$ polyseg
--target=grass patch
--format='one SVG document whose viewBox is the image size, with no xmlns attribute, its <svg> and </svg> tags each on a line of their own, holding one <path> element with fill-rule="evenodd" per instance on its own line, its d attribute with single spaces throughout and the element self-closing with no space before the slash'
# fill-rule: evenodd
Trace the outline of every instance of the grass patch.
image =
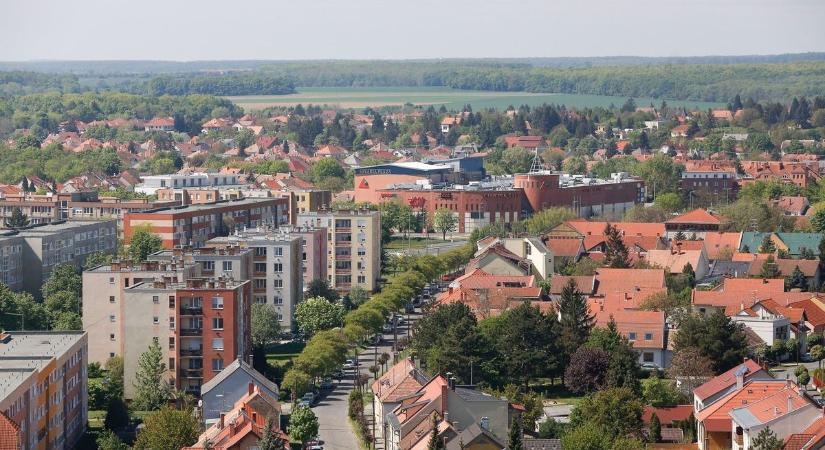
<svg viewBox="0 0 825 450">
<path fill-rule="evenodd" d="M 274 366 L 283 366 L 294 358 L 298 356 L 305 347 L 305 343 L 301 342 L 293 342 L 295 341 L 281 344 L 273 344 L 267 348 L 266 357 L 267 363 Z"/>
<path fill-rule="evenodd" d="M 440 244 L 448 242 L 441 239 L 430 239 L 419 237 L 414 237 L 408 240 L 400 237 L 395 237 L 390 239 L 390 241 L 383 247 L 389 250 L 402 250 L 408 248 L 423 248 L 429 245 Z"/>
</svg>

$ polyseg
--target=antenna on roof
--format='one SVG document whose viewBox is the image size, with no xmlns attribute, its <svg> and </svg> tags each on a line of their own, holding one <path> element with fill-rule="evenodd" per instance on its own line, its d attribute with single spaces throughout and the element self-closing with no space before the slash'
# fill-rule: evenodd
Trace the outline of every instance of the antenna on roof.
<svg viewBox="0 0 825 450">
<path fill-rule="evenodd" d="M 537 146 L 534 150 L 534 157 L 531 166 L 529 173 L 538 173 L 543 171 L 544 167 L 538 153 L 538 149 Z"/>
</svg>

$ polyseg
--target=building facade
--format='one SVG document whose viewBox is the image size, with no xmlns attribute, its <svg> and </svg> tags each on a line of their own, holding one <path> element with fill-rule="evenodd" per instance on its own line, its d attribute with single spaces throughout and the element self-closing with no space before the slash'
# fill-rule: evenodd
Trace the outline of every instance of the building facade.
<svg viewBox="0 0 825 450">
<path fill-rule="evenodd" d="M 601 216 L 620 218 L 636 204 L 644 201 L 644 182 L 638 179 L 628 178 L 621 174 L 614 174 L 610 180 L 600 180 L 575 176 L 570 176 L 546 171 L 536 173 L 518 174 L 514 175 L 514 187 L 523 191 L 527 209 L 531 212 L 537 212 L 552 207 L 569 207 L 581 217 Z"/>
<path fill-rule="evenodd" d="M 184 174 L 176 174 L 152 175 L 142 177 L 143 183 L 135 187 L 135 191 L 149 195 L 155 194 L 159 189 L 170 188 L 190 188 L 213 187 L 236 186 L 246 184 L 241 179 L 242 175 L 227 173 L 196 172 Z"/>
<path fill-rule="evenodd" d="M 340 291 L 348 291 L 354 286 L 359 286 L 369 291 L 377 290 L 380 275 L 381 247 L 381 218 L 379 212 L 366 210 L 354 210 L 350 211 L 323 211 L 298 214 L 297 226 L 327 229 L 327 279 L 332 287 Z"/>
<path fill-rule="evenodd" d="M 88 338 L 84 331 L 63 332 L 16 332 L 0 334 L 0 368 L 3 374 L 0 378 L 0 410 L 20 428 L 18 438 L 22 450 L 74 448 L 84 433 L 88 419 L 87 358 Z"/>
<path fill-rule="evenodd" d="M 226 236 L 236 229 L 252 228 L 265 225 L 286 225 L 289 220 L 289 204 L 287 198 L 268 198 L 264 199 L 250 198 L 209 204 L 192 205 L 179 208 L 155 210 L 150 212 L 132 213 L 126 215 L 124 219 L 124 236 L 127 243 L 137 228 L 145 227 L 161 236 L 164 248 L 170 249 L 176 246 L 202 247 L 210 239 L 220 236 Z"/>
</svg>

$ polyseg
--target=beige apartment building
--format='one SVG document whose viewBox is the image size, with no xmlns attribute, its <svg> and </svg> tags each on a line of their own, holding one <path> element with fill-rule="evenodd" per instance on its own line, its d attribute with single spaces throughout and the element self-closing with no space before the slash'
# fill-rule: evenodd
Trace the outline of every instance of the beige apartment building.
<svg viewBox="0 0 825 450">
<path fill-rule="evenodd" d="M 83 329 L 88 333 L 90 341 L 94 343 L 89 350 L 89 360 L 104 365 L 109 358 L 124 355 L 124 332 L 126 308 L 124 301 L 124 290 L 137 284 L 159 280 L 166 280 L 170 282 L 181 282 L 199 275 L 197 266 L 193 263 L 185 263 L 181 260 L 174 261 L 150 261 L 138 264 L 116 261 L 87 270 L 82 273 L 83 287 L 82 297 L 83 317 Z"/>
<path fill-rule="evenodd" d="M 0 333 L 0 412 L 14 424 L 13 431 L 6 428 L 0 438 L 0 447 L 24 450 L 47 449 L 72 449 L 85 432 L 88 416 L 87 371 L 87 358 L 88 338 L 84 331 L 53 332 L 49 331 L 22 332 Z"/>
<path fill-rule="evenodd" d="M 380 275 L 381 243 L 381 218 L 379 212 L 366 210 L 326 211 L 310 212 L 297 215 L 297 225 L 327 229 L 327 278 L 333 288 L 343 292 L 349 291 L 355 285 L 371 291 L 377 290 Z"/>
</svg>

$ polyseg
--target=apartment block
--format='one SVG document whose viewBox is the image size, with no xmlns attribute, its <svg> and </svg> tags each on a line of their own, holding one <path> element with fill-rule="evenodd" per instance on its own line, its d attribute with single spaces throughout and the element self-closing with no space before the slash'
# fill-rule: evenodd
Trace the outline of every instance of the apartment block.
<svg viewBox="0 0 825 450">
<path fill-rule="evenodd" d="M 194 173 L 178 174 L 180 173 L 145 176 L 141 178 L 143 182 L 135 187 L 135 191 L 149 195 L 155 194 L 159 189 L 168 188 L 186 188 L 215 187 L 236 186 L 245 184 L 240 174 L 209 172 L 192 172 Z"/>
<path fill-rule="evenodd" d="M 251 281 L 232 281 L 224 278 L 199 278 L 187 280 L 183 283 L 160 281 L 146 282 L 135 285 L 124 291 L 124 373 L 126 398 L 133 398 L 134 392 L 133 384 L 140 355 L 155 341 L 161 345 L 167 366 L 167 377 L 173 381 L 175 387 L 199 396 L 201 386 L 238 358 L 250 359 L 251 349 L 250 314 Z"/>
<path fill-rule="evenodd" d="M 124 291 L 134 285 L 155 280 L 165 280 L 169 282 L 181 282 L 199 275 L 198 266 L 193 263 L 185 263 L 181 259 L 172 261 L 149 261 L 138 264 L 116 261 L 87 270 L 82 273 L 83 286 L 82 305 L 83 328 L 88 334 L 90 340 L 95 343 L 89 350 L 89 361 L 104 364 L 111 357 L 124 355 L 125 336 L 124 332 L 126 308 L 124 300 Z"/>
<path fill-rule="evenodd" d="M 8 219 L 16 208 L 20 208 L 21 212 L 27 216 L 32 224 L 40 224 L 69 219 L 87 220 L 116 219 L 121 227 L 123 218 L 126 213 L 147 210 L 162 207 L 176 206 L 181 203 L 173 201 L 153 201 L 146 199 L 137 199 L 123 200 L 112 197 L 99 197 L 98 191 L 79 191 L 70 193 L 44 194 L 35 194 L 22 192 L 18 195 L 6 195 L 0 198 L 0 218 Z"/>
<path fill-rule="evenodd" d="M 323 211 L 298 214 L 297 225 L 327 229 L 327 278 L 332 287 L 340 291 L 348 291 L 354 286 L 359 286 L 372 292 L 377 288 L 380 275 L 381 235 L 381 218 L 379 212 L 367 210 L 352 210 L 350 211 Z"/>
<path fill-rule="evenodd" d="M 279 324 L 288 331 L 294 328 L 294 309 L 303 297 L 303 254 L 302 237 L 289 233 L 286 228 L 269 232 L 251 230 L 230 236 L 212 239 L 207 244 L 230 249 L 235 245 L 252 251 L 252 295 L 254 303 L 269 304 L 277 308 Z"/>
<path fill-rule="evenodd" d="M 191 246 L 196 248 L 204 246 L 205 242 L 215 237 L 228 235 L 234 231 L 266 225 L 278 226 L 289 223 L 289 204 L 287 198 L 245 198 L 233 201 L 225 201 L 209 204 L 201 204 L 175 208 L 166 208 L 157 210 L 127 214 L 124 219 L 124 236 L 127 243 L 137 228 L 146 227 L 161 236 L 164 248 L 170 249 L 176 246 Z"/>
<path fill-rule="evenodd" d="M 159 251 L 147 257 L 151 261 L 155 261 L 171 263 L 182 261 L 188 264 L 191 263 L 197 265 L 199 277 L 220 277 L 233 280 L 249 280 L 252 268 L 252 253 L 250 249 L 237 246 L 228 246 L 221 248 L 208 247 L 194 248 L 185 247 Z"/>
<path fill-rule="evenodd" d="M 34 226 L 0 236 L 0 249 L 3 259 L 3 277 L 12 281 L 9 286 L 16 290 L 23 290 L 30 293 L 38 299 L 41 295 L 41 287 L 51 274 L 53 267 L 63 264 L 71 264 L 79 268 L 83 266 L 88 255 L 98 252 L 114 254 L 117 247 L 117 231 L 115 219 L 105 221 L 62 221 Z"/>
<path fill-rule="evenodd" d="M 49 449 L 69 449 L 74 447 L 85 432 L 88 416 L 87 377 L 87 358 L 88 338 L 84 331 L 63 332 L 16 332 L 0 334 L 0 411 L 16 425 L 17 436 L 12 438 L 20 443 L 20 450 Z"/>
<path fill-rule="evenodd" d="M 294 215 L 291 217 L 295 217 L 297 214 L 309 212 L 317 212 L 329 208 L 332 201 L 332 196 L 331 191 L 326 190 L 306 189 L 295 189 L 289 190 L 290 200 L 292 206 L 291 211 Z"/>
</svg>

